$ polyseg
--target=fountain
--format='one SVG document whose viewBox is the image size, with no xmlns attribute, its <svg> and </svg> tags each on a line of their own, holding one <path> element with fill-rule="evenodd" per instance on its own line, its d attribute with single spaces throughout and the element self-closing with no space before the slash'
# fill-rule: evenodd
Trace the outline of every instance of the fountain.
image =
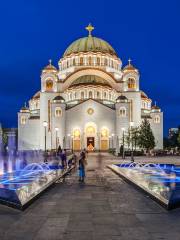
<svg viewBox="0 0 180 240">
<path fill-rule="evenodd" d="M 109 165 L 108 167 L 122 177 L 122 178 L 138 187 L 140 189 L 149 194 L 153 199 L 157 201 L 168 209 L 171 209 L 180 206 L 180 167 L 170 164 L 159 164 L 151 163 L 145 164 L 136 162 L 130 163 L 126 163 L 116 164 Z"/>
<path fill-rule="evenodd" d="M 60 178 L 64 176 L 70 170 L 63 171 L 62 166 L 59 165 L 59 161 L 57 159 L 53 159 L 47 163 L 44 163 L 43 152 L 38 150 L 30 151 L 16 151 L 16 136 L 14 130 L 7 133 L 8 138 L 7 141 L 6 155 L 3 151 L 4 147 L 3 144 L 1 130 L 0 133 L 0 203 L 1 203 L 20 209 L 24 209 L 34 199 L 41 193 Z"/>
</svg>

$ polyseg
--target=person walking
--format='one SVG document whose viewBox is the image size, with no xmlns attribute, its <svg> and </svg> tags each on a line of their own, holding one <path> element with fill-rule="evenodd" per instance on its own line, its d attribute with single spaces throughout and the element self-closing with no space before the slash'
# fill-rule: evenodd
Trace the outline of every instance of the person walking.
<svg viewBox="0 0 180 240">
<path fill-rule="evenodd" d="M 59 144 L 57 151 L 57 155 L 60 155 L 62 153 L 62 149 L 60 145 Z"/>
<path fill-rule="evenodd" d="M 85 175 L 85 171 L 86 159 L 86 155 L 85 151 L 83 151 L 80 153 L 79 166 L 79 180 L 80 182 L 84 182 Z"/>
<path fill-rule="evenodd" d="M 60 152 L 61 162 L 61 163 L 63 170 L 65 170 L 67 166 L 67 161 L 66 150 L 63 150 L 61 154 Z"/>
</svg>

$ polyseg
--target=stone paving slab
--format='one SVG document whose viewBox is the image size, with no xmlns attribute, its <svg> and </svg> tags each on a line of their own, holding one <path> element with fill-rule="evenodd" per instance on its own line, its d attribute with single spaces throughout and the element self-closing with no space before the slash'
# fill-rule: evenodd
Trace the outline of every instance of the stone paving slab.
<svg viewBox="0 0 180 240">
<path fill-rule="evenodd" d="M 105 167 L 107 163 L 117 161 L 117 159 L 107 154 L 91 154 L 88 161 L 86 184 L 78 183 L 77 174 L 75 173 L 67 177 L 65 183 L 58 183 L 38 199 L 23 212 L 0 205 L 0 240 L 65 240 L 141 240 L 164 240 L 168 239 L 179 240 L 180 213 L 180 209 L 176 209 L 170 212 L 167 211 L 147 196 L 126 183 L 110 170 Z M 101 164 L 98 163 L 100 158 Z"/>
</svg>

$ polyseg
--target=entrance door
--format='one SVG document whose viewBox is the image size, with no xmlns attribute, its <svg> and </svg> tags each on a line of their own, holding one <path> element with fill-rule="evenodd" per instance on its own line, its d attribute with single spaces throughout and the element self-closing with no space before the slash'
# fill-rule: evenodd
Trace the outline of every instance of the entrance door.
<svg viewBox="0 0 180 240">
<path fill-rule="evenodd" d="M 94 143 L 95 145 L 94 141 L 94 137 L 87 137 L 87 148 L 89 151 L 93 151 L 94 149 Z"/>
<path fill-rule="evenodd" d="M 80 140 L 74 140 L 74 144 L 73 149 L 75 151 L 79 151 L 80 149 Z"/>
<path fill-rule="evenodd" d="M 101 140 L 101 150 L 103 151 L 107 151 L 108 149 L 108 140 Z"/>
</svg>

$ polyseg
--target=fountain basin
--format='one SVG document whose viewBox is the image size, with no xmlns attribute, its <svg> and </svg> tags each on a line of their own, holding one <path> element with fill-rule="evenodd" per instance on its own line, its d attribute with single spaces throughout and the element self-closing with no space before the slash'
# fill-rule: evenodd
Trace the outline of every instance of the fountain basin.
<svg viewBox="0 0 180 240">
<path fill-rule="evenodd" d="M 8 172 L 0 176 L 0 202 L 9 206 L 11 206 L 22 210 L 28 206 L 30 202 L 38 196 L 42 192 L 64 175 L 67 174 L 67 171 L 64 171 L 61 166 L 57 166 L 52 168 L 49 166 L 42 163 L 42 164 L 33 163 L 26 166 L 23 170 L 17 171 Z"/>
<path fill-rule="evenodd" d="M 180 206 L 180 168 L 174 165 L 170 164 L 152 164 L 126 163 L 121 164 L 114 164 L 107 166 L 112 170 L 119 175 L 125 180 L 130 183 L 131 183 L 137 187 L 142 190 L 167 209 L 169 210 Z"/>
</svg>

